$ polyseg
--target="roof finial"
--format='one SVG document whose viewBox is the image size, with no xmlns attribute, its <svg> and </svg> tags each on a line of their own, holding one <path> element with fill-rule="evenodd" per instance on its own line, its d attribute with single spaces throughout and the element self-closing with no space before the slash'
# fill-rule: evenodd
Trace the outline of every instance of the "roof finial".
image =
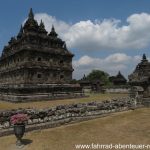
<svg viewBox="0 0 150 150">
<path fill-rule="evenodd" d="M 83 79 L 86 79 L 86 75 L 84 73 Z"/>
<path fill-rule="evenodd" d="M 52 25 L 51 31 L 49 35 L 53 37 L 57 37 L 57 33 L 55 31 L 54 25 Z"/>
<path fill-rule="evenodd" d="M 17 38 L 21 38 L 23 33 L 23 28 L 21 23 L 21 25 L 20 30 L 17 36 Z"/>
<path fill-rule="evenodd" d="M 28 16 L 31 20 L 32 18 L 33 20 L 34 16 L 32 8 L 30 8 L 30 11 Z"/>
<path fill-rule="evenodd" d="M 42 20 L 41 18 L 40 27 L 45 28 L 45 26 Z"/>
<path fill-rule="evenodd" d="M 147 60 L 145 53 L 143 55 L 143 60 Z"/>
<path fill-rule="evenodd" d="M 52 30 L 55 30 L 54 27 L 53 23 L 52 26 Z"/>
<path fill-rule="evenodd" d="M 55 29 L 53 24 L 52 23 L 52 27 L 51 31 L 54 32 L 55 32 Z"/>
<path fill-rule="evenodd" d="M 66 42 L 65 41 L 63 47 L 66 51 L 67 49 Z"/>
<path fill-rule="evenodd" d="M 41 21 L 39 27 L 39 32 L 42 33 L 47 34 L 47 31 L 45 30 L 45 26 L 42 20 Z"/>
</svg>

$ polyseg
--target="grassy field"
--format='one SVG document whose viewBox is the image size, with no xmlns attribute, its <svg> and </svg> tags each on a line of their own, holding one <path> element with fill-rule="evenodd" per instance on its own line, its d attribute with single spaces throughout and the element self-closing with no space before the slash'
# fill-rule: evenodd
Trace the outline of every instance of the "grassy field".
<svg viewBox="0 0 150 150">
<path fill-rule="evenodd" d="M 117 113 L 107 117 L 92 120 L 74 124 L 59 127 L 55 128 L 36 131 L 31 132 L 25 134 L 24 139 L 28 144 L 21 149 L 26 150 L 75 150 L 75 144 L 89 144 L 93 143 L 97 144 L 120 144 L 118 143 L 125 144 L 150 144 L 150 109 L 148 108 L 141 108 L 143 109 L 139 109 L 126 112 Z M 12 136 L 8 136 L 2 137 L 0 139 L 0 149 L 3 150 L 15 150 L 16 148 L 15 144 L 14 144 L 16 139 L 15 139 L 14 135 L 10 135 Z"/>
<path fill-rule="evenodd" d="M 20 103 L 12 103 L 8 102 L 0 101 L 0 110 L 10 109 L 23 108 L 43 108 L 55 106 L 63 104 L 78 103 L 82 102 L 99 101 L 103 100 L 110 99 L 118 97 L 124 97 L 128 95 L 126 94 L 90 94 L 90 96 L 85 98 L 71 99 L 60 100 L 46 101 L 36 102 Z"/>
</svg>

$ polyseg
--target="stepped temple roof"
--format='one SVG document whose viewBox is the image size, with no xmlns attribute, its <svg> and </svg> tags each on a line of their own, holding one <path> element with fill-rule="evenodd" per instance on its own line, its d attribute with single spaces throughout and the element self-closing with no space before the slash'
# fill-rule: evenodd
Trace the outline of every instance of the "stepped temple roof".
<svg viewBox="0 0 150 150">
<path fill-rule="evenodd" d="M 134 71 L 130 76 L 129 74 L 129 80 L 130 84 L 134 84 L 137 85 L 141 84 L 150 83 L 150 63 L 147 59 L 145 54 L 144 53 L 141 61 L 136 67 Z"/>
<path fill-rule="evenodd" d="M 1 59 L 5 59 L 4 58 L 9 56 L 22 49 L 24 49 L 33 48 L 38 50 L 39 49 L 44 48 L 43 52 L 45 51 L 51 53 L 58 53 L 64 55 L 69 55 L 73 57 L 74 55 L 67 49 L 65 41 L 62 41 L 58 36 L 58 35 L 55 30 L 54 25 L 52 25 L 51 32 L 49 33 L 46 31 L 45 26 L 42 20 L 41 21 L 39 25 L 38 26 L 38 22 L 34 19 L 34 15 L 32 9 L 33 8 L 31 8 L 27 19 L 23 26 L 21 24 L 20 30 L 17 36 L 16 37 L 12 37 L 8 43 L 8 45 L 4 46 L 4 50 L 3 48 Z"/>
<path fill-rule="evenodd" d="M 127 81 L 125 77 L 122 75 L 120 71 L 119 71 L 117 75 L 116 76 L 112 76 L 109 78 L 111 82 L 113 82 L 114 85 L 125 85 Z"/>
</svg>

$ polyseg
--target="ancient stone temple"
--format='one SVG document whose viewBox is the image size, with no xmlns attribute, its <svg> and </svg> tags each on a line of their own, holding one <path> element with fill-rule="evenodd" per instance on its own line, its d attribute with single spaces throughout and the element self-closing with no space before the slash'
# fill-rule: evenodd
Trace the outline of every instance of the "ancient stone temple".
<svg viewBox="0 0 150 150">
<path fill-rule="evenodd" d="M 123 75 L 122 75 L 120 71 L 119 71 L 117 75 L 116 76 L 112 76 L 108 79 L 114 84 L 112 85 L 126 85 L 127 81 Z"/>
<path fill-rule="evenodd" d="M 60 39 L 55 31 L 54 25 L 49 34 L 45 29 L 44 24 L 41 19 L 39 26 L 37 22 L 34 18 L 34 15 L 31 8 L 28 17 L 23 27 L 22 25 L 17 37 L 12 37 L 7 46 L 4 47 L 0 60 L 0 92 L 1 96 L 0 97 L 2 100 L 15 101 L 20 101 L 52 99 L 61 98 L 67 96 L 71 97 L 76 95 L 82 91 L 79 85 L 69 84 L 72 79 L 72 74 L 73 70 L 72 65 L 72 59 L 74 55 L 67 49 L 65 42 Z"/>
<path fill-rule="evenodd" d="M 145 54 L 143 54 L 143 57 L 141 61 L 136 67 L 134 71 L 130 76 L 129 74 L 129 83 L 131 86 L 131 96 L 137 98 L 137 100 L 142 101 L 143 104 L 148 105 L 150 106 L 150 63 L 147 59 Z"/>
<path fill-rule="evenodd" d="M 90 91 L 97 92 L 103 92 L 103 87 L 104 83 L 100 80 L 98 79 L 92 80 L 86 79 L 88 78 L 84 75 L 82 79 L 79 81 L 80 85 L 83 89 L 85 91 L 92 92 Z"/>
</svg>

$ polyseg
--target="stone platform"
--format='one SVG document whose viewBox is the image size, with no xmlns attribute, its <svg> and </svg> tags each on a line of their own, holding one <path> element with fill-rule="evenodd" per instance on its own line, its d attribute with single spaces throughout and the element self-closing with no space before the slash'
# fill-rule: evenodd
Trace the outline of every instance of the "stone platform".
<svg viewBox="0 0 150 150">
<path fill-rule="evenodd" d="M 13 102 L 23 102 L 38 101 L 47 100 L 64 99 L 84 97 L 85 96 L 83 92 L 82 94 L 82 88 L 77 84 L 33 84 L 21 84 L 17 85 L 1 85 L 0 88 L 0 100 L 8 101 Z"/>
<path fill-rule="evenodd" d="M 142 100 L 142 104 L 147 107 L 150 107 L 150 97 L 148 98 L 143 98 Z"/>
</svg>

